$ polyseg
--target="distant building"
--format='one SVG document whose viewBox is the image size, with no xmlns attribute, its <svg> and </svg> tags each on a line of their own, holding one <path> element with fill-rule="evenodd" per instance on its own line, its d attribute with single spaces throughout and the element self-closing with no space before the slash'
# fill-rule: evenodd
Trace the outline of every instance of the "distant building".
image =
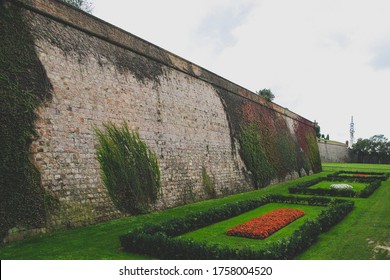
<svg viewBox="0 0 390 280">
<path fill-rule="evenodd" d="M 336 141 L 330 140 L 318 139 L 318 144 L 320 156 L 322 162 L 350 162 L 351 160 L 351 152 L 349 148 L 347 143 L 344 143 Z"/>
</svg>

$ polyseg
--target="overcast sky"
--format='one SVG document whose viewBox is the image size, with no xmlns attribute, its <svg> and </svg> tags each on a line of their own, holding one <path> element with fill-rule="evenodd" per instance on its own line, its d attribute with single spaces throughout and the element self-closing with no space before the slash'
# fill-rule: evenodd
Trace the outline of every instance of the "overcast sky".
<svg viewBox="0 0 390 280">
<path fill-rule="evenodd" d="M 252 91 L 270 88 L 275 95 L 275 103 L 287 108 L 310 120 L 319 122 L 322 134 L 329 134 L 332 139 L 344 142 L 349 139 L 349 127 L 352 115 L 355 122 L 355 138 L 368 138 L 376 134 L 383 134 L 390 139 L 389 110 L 390 76 L 390 1 L 386 0 L 236 0 L 199 0 L 195 1 L 177 0 L 90 0 L 94 6 L 93 14 L 98 17 L 230 80 Z"/>
</svg>

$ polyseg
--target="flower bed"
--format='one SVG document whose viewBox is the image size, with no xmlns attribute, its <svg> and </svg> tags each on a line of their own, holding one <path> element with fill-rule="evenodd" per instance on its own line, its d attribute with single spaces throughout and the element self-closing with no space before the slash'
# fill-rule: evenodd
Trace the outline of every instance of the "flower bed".
<svg viewBox="0 0 390 280">
<path fill-rule="evenodd" d="M 369 177 L 369 174 L 363 174 L 359 173 L 361 174 L 352 174 L 352 177 Z"/>
<path fill-rule="evenodd" d="M 332 184 L 330 187 L 330 188 L 335 189 L 352 189 L 354 188 L 350 185 L 346 184 Z"/>
<path fill-rule="evenodd" d="M 133 230 L 127 234 L 120 236 L 120 242 L 125 251 L 141 254 L 146 254 L 152 257 L 162 259 L 224 259 L 251 259 L 255 260 L 266 259 L 290 259 L 307 249 L 316 239 L 321 232 L 325 232 L 344 218 L 354 208 L 354 202 L 345 200 L 320 197 L 302 197 L 275 195 L 268 195 L 258 199 L 241 201 L 199 212 L 195 212 L 179 218 L 175 218 L 158 224 L 145 224 L 141 227 Z M 237 249 L 224 246 L 217 246 L 203 242 L 174 238 L 183 234 L 233 217 L 267 204 L 268 203 L 279 203 L 298 204 L 327 207 L 313 220 L 307 220 L 289 236 L 274 242 L 267 243 L 265 248 L 251 249 L 247 248 Z"/>
<path fill-rule="evenodd" d="M 304 215 L 304 211 L 297 209 L 284 208 L 280 208 L 241 224 L 236 226 L 226 231 L 226 235 L 258 239 L 262 239 L 266 238 L 270 235 L 284 227 Z"/>
<path fill-rule="evenodd" d="M 342 172 L 337 172 L 324 177 L 317 178 L 297 184 L 288 188 L 290 194 L 301 194 L 310 195 L 331 196 L 354 197 L 366 198 L 370 196 L 374 191 L 380 187 L 382 181 L 387 180 L 390 174 L 388 173 L 377 173 L 371 172 L 363 173 L 370 175 L 367 177 L 352 176 L 351 174 L 363 174 L 361 173 L 344 171 Z M 367 184 L 365 188 L 361 190 L 355 190 L 352 188 L 331 188 L 327 189 L 321 188 L 310 188 L 313 186 L 323 181 L 335 182 L 339 181 L 354 182 L 360 183 Z M 339 174 L 345 174 L 351 175 L 349 176 L 342 176 Z"/>
<path fill-rule="evenodd" d="M 386 180 L 390 177 L 390 173 L 372 172 L 360 172 L 344 171 L 341 171 L 328 175 L 328 179 L 340 180 L 344 179 L 351 180 L 356 180 L 359 182 L 367 182 L 369 183 L 375 180 L 385 181 Z"/>
</svg>

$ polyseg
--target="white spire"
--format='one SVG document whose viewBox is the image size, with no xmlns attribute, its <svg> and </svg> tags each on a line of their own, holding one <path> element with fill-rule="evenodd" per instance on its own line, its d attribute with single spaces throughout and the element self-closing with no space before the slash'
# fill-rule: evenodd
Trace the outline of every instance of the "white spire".
<svg viewBox="0 0 390 280">
<path fill-rule="evenodd" d="M 351 149 L 352 147 L 352 146 L 354 143 L 354 131 L 355 133 L 354 125 L 353 116 L 351 117 L 350 130 L 350 144 L 349 142 Z"/>
</svg>

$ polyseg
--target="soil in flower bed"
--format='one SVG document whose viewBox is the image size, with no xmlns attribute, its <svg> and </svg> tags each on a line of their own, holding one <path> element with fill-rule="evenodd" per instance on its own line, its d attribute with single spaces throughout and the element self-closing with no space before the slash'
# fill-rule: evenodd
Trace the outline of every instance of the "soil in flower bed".
<svg viewBox="0 0 390 280">
<path fill-rule="evenodd" d="M 264 239 L 299 218 L 304 216 L 304 211 L 297 209 L 283 208 L 279 208 L 242 224 L 236 226 L 226 231 L 226 235 L 258 239 Z"/>
</svg>

